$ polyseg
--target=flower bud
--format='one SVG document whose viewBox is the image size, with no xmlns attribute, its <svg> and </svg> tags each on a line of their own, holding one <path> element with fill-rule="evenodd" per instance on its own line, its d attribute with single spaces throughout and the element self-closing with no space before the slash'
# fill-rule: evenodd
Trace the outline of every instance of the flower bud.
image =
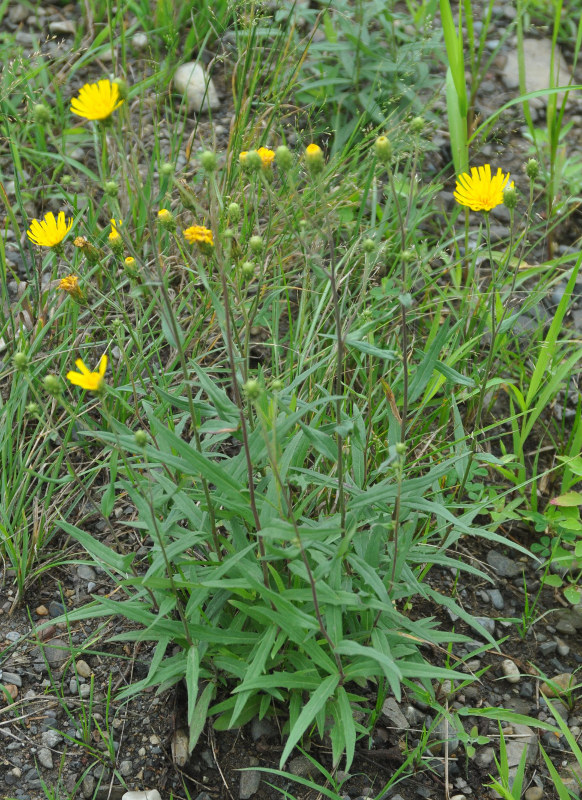
<svg viewBox="0 0 582 800">
<path fill-rule="evenodd" d="M 111 197 L 118 197 L 119 187 L 116 181 L 107 181 L 104 186 L 104 190 L 107 195 Z"/>
<path fill-rule="evenodd" d="M 245 382 L 243 389 L 248 400 L 252 402 L 257 400 L 262 394 L 262 389 L 258 380 L 254 379 L 250 379 Z"/>
<path fill-rule="evenodd" d="M 120 99 L 125 100 L 127 99 L 129 92 L 129 88 L 127 83 L 124 78 L 117 77 L 111 82 L 115 85 L 117 85 Z"/>
<path fill-rule="evenodd" d="M 284 382 L 280 379 L 273 379 L 271 382 L 270 387 L 272 391 L 277 392 L 281 391 L 284 387 Z"/>
<path fill-rule="evenodd" d="M 40 406 L 35 402 L 31 402 L 26 405 L 25 410 L 29 416 L 39 418 L 41 411 Z"/>
<path fill-rule="evenodd" d="M 263 241 L 262 237 L 258 235 L 253 235 L 249 240 L 249 246 L 252 253 L 256 255 L 260 253 L 263 249 Z"/>
<path fill-rule="evenodd" d="M 275 158 L 277 165 L 281 171 L 287 171 L 291 169 L 293 165 L 293 157 L 287 146 L 282 145 L 277 148 L 275 154 Z"/>
<path fill-rule="evenodd" d="M 254 277 L 255 271 L 255 264 L 251 261 L 245 261 L 241 267 L 241 272 L 244 279 L 248 281 Z"/>
<path fill-rule="evenodd" d="M 16 352 L 13 357 L 13 362 L 14 366 L 17 371 L 23 372 L 27 371 L 30 361 L 29 357 L 26 353 L 22 352 Z"/>
<path fill-rule="evenodd" d="M 235 224 L 239 222 L 241 218 L 241 209 L 239 204 L 235 202 L 231 202 L 228 207 L 228 217 L 231 222 Z"/>
<path fill-rule="evenodd" d="M 103 257 L 103 251 L 93 245 L 85 238 L 81 236 L 79 236 L 74 239 L 73 245 L 80 249 L 87 259 L 88 262 L 93 265 L 99 262 Z"/>
<path fill-rule="evenodd" d="M 45 104 L 40 103 L 33 106 L 32 114 L 34 122 L 42 126 L 48 124 L 51 119 L 51 114 L 49 109 Z"/>
<path fill-rule="evenodd" d="M 393 154 L 393 149 L 390 140 L 385 136 L 381 136 L 376 139 L 375 146 L 375 152 L 377 157 L 380 162 L 386 164 L 390 162 Z"/>
<path fill-rule="evenodd" d="M 131 256 L 129 256 L 124 259 L 124 269 L 127 274 L 130 278 L 135 278 L 138 274 L 137 264 L 135 258 Z"/>
<path fill-rule="evenodd" d="M 405 443 L 400 442 L 395 445 L 395 447 L 396 453 L 401 456 L 405 455 L 407 451 L 407 448 Z"/>
<path fill-rule="evenodd" d="M 159 210 L 157 215 L 159 224 L 168 230 L 172 232 L 176 230 L 177 226 L 174 218 L 172 214 L 169 210 L 164 208 Z"/>
<path fill-rule="evenodd" d="M 138 447 L 142 448 L 146 446 L 148 442 L 148 435 L 144 430 L 140 429 L 134 433 L 134 439 L 135 443 Z"/>
<path fill-rule="evenodd" d="M 61 394 L 62 388 L 61 381 L 55 374 L 49 374 L 44 377 L 43 381 L 43 385 L 47 393 L 56 397 Z"/>
<path fill-rule="evenodd" d="M 166 162 L 161 165 L 160 170 L 160 174 L 165 177 L 171 177 L 174 172 L 174 166 L 171 162 Z"/>
<path fill-rule="evenodd" d="M 308 168 L 312 173 L 316 173 L 322 171 L 325 165 L 323 152 L 317 144 L 312 143 L 308 145 L 305 151 L 305 161 Z"/>
<path fill-rule="evenodd" d="M 376 249 L 376 245 L 373 239 L 369 238 L 365 238 L 362 244 L 365 253 L 372 253 Z"/>
<path fill-rule="evenodd" d="M 411 121 L 410 125 L 410 129 L 413 134 L 420 134 L 425 126 L 425 122 L 424 118 L 420 116 L 415 116 Z"/>
<path fill-rule="evenodd" d="M 513 186 L 509 186 L 503 190 L 503 202 L 506 207 L 511 210 L 515 209 L 517 205 L 518 199 L 516 190 Z"/>
<path fill-rule="evenodd" d="M 256 172 L 261 168 L 263 163 L 260 155 L 257 150 L 249 150 L 244 161 L 245 168 L 252 172 Z"/>
<path fill-rule="evenodd" d="M 215 153 L 209 150 L 205 150 L 200 156 L 200 161 L 203 168 L 206 172 L 211 173 L 215 171 L 217 167 L 217 161 Z"/>
<path fill-rule="evenodd" d="M 539 173 L 539 164 L 537 160 L 533 158 L 528 160 L 526 167 L 526 173 L 529 179 L 533 181 L 538 177 Z"/>
</svg>

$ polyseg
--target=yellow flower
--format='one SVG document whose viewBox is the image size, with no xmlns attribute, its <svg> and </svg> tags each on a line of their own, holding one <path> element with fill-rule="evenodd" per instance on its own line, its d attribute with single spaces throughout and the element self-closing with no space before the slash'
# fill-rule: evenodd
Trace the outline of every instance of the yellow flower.
<svg viewBox="0 0 582 800">
<path fill-rule="evenodd" d="M 70 275 L 61 279 L 59 283 L 59 288 L 69 294 L 71 298 L 80 303 L 85 303 L 86 298 L 80 286 L 78 277 L 74 275 Z"/>
<path fill-rule="evenodd" d="M 72 99 L 70 109 L 72 113 L 89 120 L 106 120 L 124 101 L 120 97 L 119 86 L 104 78 L 97 83 L 84 85 L 79 91 L 78 97 Z"/>
<path fill-rule="evenodd" d="M 241 166 L 245 166 L 247 158 L 248 152 L 249 151 L 242 151 L 239 155 L 239 162 Z"/>
<path fill-rule="evenodd" d="M 33 219 L 27 232 L 29 239 L 34 243 L 40 246 L 49 247 L 55 247 L 61 244 L 61 243 L 71 228 L 73 223 L 72 219 L 66 220 L 64 212 L 60 211 L 57 220 L 52 212 L 47 213 L 42 221 Z"/>
<path fill-rule="evenodd" d="M 110 241 L 116 241 L 121 238 L 116 226 L 122 227 L 123 223 L 122 220 L 111 219 L 110 221 L 112 230 L 108 237 Z"/>
<path fill-rule="evenodd" d="M 318 172 L 322 170 L 324 166 L 324 157 L 322 149 L 316 144 L 312 143 L 307 146 L 305 153 L 305 160 L 308 167 L 312 172 Z"/>
<path fill-rule="evenodd" d="M 212 250 L 214 246 L 212 231 L 204 226 L 192 226 L 189 228 L 182 231 L 187 241 L 191 244 L 197 244 L 201 251 L 206 254 L 209 254 Z"/>
<path fill-rule="evenodd" d="M 93 264 L 97 263 L 103 256 L 103 254 L 101 250 L 90 243 L 85 237 L 77 236 L 73 242 L 74 246 L 80 249 L 90 263 Z"/>
<path fill-rule="evenodd" d="M 127 256 L 124 261 L 125 265 L 130 267 L 135 264 L 135 257 Z"/>
<path fill-rule="evenodd" d="M 504 175 L 499 167 L 495 176 L 491 176 L 491 166 L 487 164 L 478 168 L 471 167 L 471 175 L 464 173 L 458 176 L 454 197 L 460 205 L 469 207 L 471 210 L 488 212 L 497 206 L 503 203 L 503 191 L 508 185 L 510 174 Z M 515 188 L 512 180 L 509 184 L 509 188 Z"/>
<path fill-rule="evenodd" d="M 172 214 L 169 210 L 164 208 L 158 211 L 158 220 L 159 224 L 172 232 L 176 230 L 176 223 Z"/>
<path fill-rule="evenodd" d="M 257 151 L 261 159 L 263 169 L 267 169 L 271 166 L 273 161 L 275 157 L 275 152 L 265 147 L 261 147 Z"/>
<path fill-rule="evenodd" d="M 100 360 L 97 372 L 92 372 L 87 368 L 82 359 L 76 359 L 75 364 L 79 372 L 75 372 L 71 371 L 67 373 L 67 379 L 73 384 L 89 391 L 99 392 L 103 388 L 104 382 L 104 377 L 107 366 L 108 357 L 105 353 Z"/>
</svg>

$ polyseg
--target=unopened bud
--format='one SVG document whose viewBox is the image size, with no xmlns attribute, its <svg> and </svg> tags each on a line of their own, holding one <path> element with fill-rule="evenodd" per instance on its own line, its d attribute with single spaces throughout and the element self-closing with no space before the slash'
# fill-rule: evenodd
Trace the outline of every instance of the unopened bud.
<svg viewBox="0 0 582 800">
<path fill-rule="evenodd" d="M 239 204 L 235 202 L 231 202 L 228 207 L 228 218 L 235 224 L 239 222 L 241 217 L 241 209 Z"/>
<path fill-rule="evenodd" d="M 291 169 L 293 165 L 293 157 L 287 146 L 281 144 L 276 150 L 275 154 L 275 158 L 277 165 L 281 171 L 287 171 Z"/>
<path fill-rule="evenodd" d="M 365 253 L 372 253 L 376 249 L 376 245 L 373 239 L 369 238 L 365 238 L 362 244 Z"/>
<path fill-rule="evenodd" d="M 44 377 L 43 382 L 44 387 L 47 393 L 57 397 L 60 393 L 61 395 L 62 387 L 61 382 L 57 375 L 49 374 Z"/>
<path fill-rule="evenodd" d="M 35 122 L 40 125 L 45 125 L 49 123 L 51 119 L 51 114 L 49 109 L 45 104 L 39 103 L 34 106 L 32 111 L 32 115 Z"/>
<path fill-rule="evenodd" d="M 376 139 L 375 146 L 375 152 L 378 159 L 381 163 L 387 164 L 391 160 L 393 153 L 393 149 L 390 140 L 385 136 L 381 136 Z"/>
<path fill-rule="evenodd" d="M 257 150 L 249 150 L 244 161 L 245 168 L 253 172 L 255 172 L 262 168 L 263 163 L 260 155 Z"/>
<path fill-rule="evenodd" d="M 26 353 L 22 352 L 16 352 L 13 357 L 13 362 L 15 369 L 21 372 L 25 372 L 28 368 L 30 361 L 29 357 Z"/>
<path fill-rule="evenodd" d="M 420 134 L 425 126 L 425 122 L 424 118 L 420 116 L 416 116 L 411 120 L 410 127 L 412 134 Z"/>
<path fill-rule="evenodd" d="M 249 245 L 250 249 L 253 254 L 259 254 L 263 249 L 263 241 L 262 237 L 258 235 L 253 235 L 249 241 Z"/>
<path fill-rule="evenodd" d="M 537 160 L 533 158 L 528 160 L 526 167 L 526 173 L 529 179 L 533 181 L 538 177 L 539 173 L 539 164 Z"/>
<path fill-rule="evenodd" d="M 503 190 L 503 202 L 506 207 L 511 210 L 515 209 L 517 205 L 518 199 L 516 190 L 513 186 L 509 186 Z"/>
<path fill-rule="evenodd" d="M 119 187 L 116 181 L 107 181 L 104 186 L 104 190 L 107 195 L 111 197 L 118 197 Z"/>
<path fill-rule="evenodd" d="M 406 454 L 407 450 L 406 444 L 401 442 L 400 442 L 395 445 L 395 447 L 396 453 L 401 456 Z"/>
<path fill-rule="evenodd" d="M 40 406 L 35 402 L 29 402 L 25 408 L 26 412 L 29 416 L 36 417 L 40 417 Z"/>
<path fill-rule="evenodd" d="M 245 280 L 250 280 L 254 277 L 255 271 L 255 264 L 251 261 L 245 261 L 241 267 L 241 271 L 242 275 Z"/>
<path fill-rule="evenodd" d="M 142 448 L 146 446 L 148 442 L 148 435 L 144 430 L 140 429 L 134 433 L 134 439 L 135 443 L 138 447 Z"/>
<path fill-rule="evenodd" d="M 271 382 L 270 387 L 272 391 L 277 392 L 281 391 L 284 387 L 284 382 L 280 379 L 273 379 Z"/>
<path fill-rule="evenodd" d="M 215 153 L 209 150 L 205 150 L 200 156 L 200 161 L 203 168 L 206 172 L 211 173 L 215 171 L 217 167 L 217 161 Z"/>
<path fill-rule="evenodd" d="M 120 99 L 124 100 L 127 99 L 129 92 L 129 88 L 127 83 L 124 78 L 117 77 L 111 82 L 115 85 L 117 85 Z"/>
<path fill-rule="evenodd" d="M 157 217 L 160 224 L 171 232 L 175 231 L 177 226 L 174 218 L 171 212 L 167 209 L 159 209 Z"/>
<path fill-rule="evenodd" d="M 307 146 L 305 153 L 305 161 L 308 168 L 312 173 L 320 172 L 325 166 L 323 150 L 316 144 L 312 143 Z"/>
<path fill-rule="evenodd" d="M 246 381 L 243 387 L 246 396 L 251 402 L 255 401 L 260 397 L 262 393 L 262 389 L 260 384 L 258 380 L 254 379 L 250 379 Z"/>
</svg>

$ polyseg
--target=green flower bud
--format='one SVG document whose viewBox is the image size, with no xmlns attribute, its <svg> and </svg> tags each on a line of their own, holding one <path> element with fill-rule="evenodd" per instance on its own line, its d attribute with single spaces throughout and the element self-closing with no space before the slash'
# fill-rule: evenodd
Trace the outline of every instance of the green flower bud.
<svg viewBox="0 0 582 800">
<path fill-rule="evenodd" d="M 395 447 L 396 453 L 401 456 L 405 455 L 407 451 L 407 447 L 406 447 L 405 443 L 400 442 L 395 445 Z"/>
<path fill-rule="evenodd" d="M 118 197 L 119 187 L 116 181 L 107 181 L 104 186 L 104 190 L 107 195 L 111 197 Z"/>
<path fill-rule="evenodd" d="M 388 164 L 392 158 L 393 150 L 390 140 L 385 136 L 381 136 L 376 139 L 375 146 L 375 152 L 378 159 L 381 163 Z"/>
<path fill-rule="evenodd" d="M 253 278 L 255 274 L 255 264 L 251 261 L 246 261 L 242 264 L 241 269 L 242 275 L 245 280 L 249 280 Z"/>
<path fill-rule="evenodd" d="M 258 380 L 254 379 L 250 379 L 244 384 L 243 389 L 248 400 L 252 402 L 257 400 L 262 394 L 262 389 L 260 384 Z"/>
<path fill-rule="evenodd" d="M 203 168 L 206 172 L 211 173 L 215 171 L 217 167 L 217 161 L 215 153 L 208 150 L 203 152 L 200 156 L 200 161 Z"/>
<path fill-rule="evenodd" d="M 35 402 L 31 402 L 26 405 L 25 411 L 28 415 L 36 418 L 40 417 L 40 406 Z"/>
<path fill-rule="evenodd" d="M 323 170 L 325 163 L 323 151 L 316 143 L 310 143 L 305 150 L 305 161 L 308 168 L 312 173 L 317 173 Z"/>
<path fill-rule="evenodd" d="M 258 235 L 253 235 L 249 241 L 249 245 L 250 249 L 253 254 L 259 254 L 263 249 L 263 241 L 262 237 Z"/>
<path fill-rule="evenodd" d="M 234 229 L 229 227 L 230 228 L 226 228 L 223 232 L 223 237 L 226 239 L 231 239 L 235 238 L 236 234 L 235 230 Z"/>
<path fill-rule="evenodd" d="M 249 150 L 244 161 L 244 167 L 253 172 L 257 171 L 262 168 L 262 159 L 257 150 Z"/>
<path fill-rule="evenodd" d="M 539 173 L 539 164 L 537 160 L 533 158 L 528 160 L 526 167 L 526 173 L 529 179 L 533 181 L 538 177 Z"/>
<path fill-rule="evenodd" d="M 410 127 L 412 134 L 420 134 L 425 126 L 425 122 L 424 118 L 420 116 L 416 116 L 411 120 Z"/>
<path fill-rule="evenodd" d="M 369 238 L 365 238 L 362 244 L 365 253 L 372 253 L 376 249 L 376 245 L 373 239 Z"/>
<path fill-rule="evenodd" d="M 166 162 L 161 165 L 160 170 L 160 175 L 167 177 L 171 177 L 174 173 L 174 166 L 171 162 Z"/>
<path fill-rule="evenodd" d="M 416 255 L 414 250 L 410 249 L 407 249 L 402 252 L 402 259 L 405 263 L 409 263 L 413 261 L 415 259 Z"/>
<path fill-rule="evenodd" d="M 51 395 L 56 396 L 60 395 L 62 390 L 62 385 L 60 380 L 55 374 L 49 374 L 44 377 L 43 382 L 44 387 L 46 392 Z"/>
<path fill-rule="evenodd" d="M 239 222 L 241 218 L 241 209 L 239 204 L 235 202 L 231 202 L 228 207 L 228 218 L 235 224 Z"/>
<path fill-rule="evenodd" d="M 278 379 L 273 379 L 271 382 L 270 387 L 272 391 L 277 392 L 281 391 L 284 387 L 284 384 L 282 380 Z"/>
<path fill-rule="evenodd" d="M 293 165 L 293 157 L 287 146 L 281 144 L 276 150 L 275 154 L 275 158 L 277 165 L 281 171 L 287 171 L 291 169 Z"/>
<path fill-rule="evenodd" d="M 128 96 L 129 92 L 129 88 L 127 83 L 124 78 L 117 77 L 111 82 L 117 86 L 119 91 L 119 95 L 120 99 L 126 100 Z"/>
<path fill-rule="evenodd" d="M 49 109 L 45 104 L 39 103 L 34 106 L 32 111 L 32 115 L 35 123 L 41 125 L 45 125 L 49 123 L 51 119 L 51 114 Z"/>
<path fill-rule="evenodd" d="M 148 442 L 148 435 L 144 430 L 140 429 L 134 433 L 134 439 L 135 443 L 138 447 L 142 448 L 146 446 Z"/>
<path fill-rule="evenodd" d="M 518 201 L 517 192 L 514 187 L 508 187 L 503 190 L 503 202 L 506 207 L 511 210 L 515 209 Z"/>
<path fill-rule="evenodd" d="M 13 357 L 13 362 L 15 369 L 21 372 L 27 371 L 30 361 L 29 357 L 26 353 L 20 352 L 16 352 Z"/>
</svg>

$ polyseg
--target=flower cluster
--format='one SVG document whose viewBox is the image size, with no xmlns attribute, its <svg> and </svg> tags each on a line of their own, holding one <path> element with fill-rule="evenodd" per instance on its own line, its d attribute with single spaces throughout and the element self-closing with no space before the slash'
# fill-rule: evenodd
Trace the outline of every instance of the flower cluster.
<svg viewBox="0 0 582 800">
<path fill-rule="evenodd" d="M 183 230 L 183 235 L 190 244 L 196 244 L 204 254 L 210 254 L 214 247 L 213 235 L 211 230 L 203 226 L 195 225 Z"/>
</svg>

